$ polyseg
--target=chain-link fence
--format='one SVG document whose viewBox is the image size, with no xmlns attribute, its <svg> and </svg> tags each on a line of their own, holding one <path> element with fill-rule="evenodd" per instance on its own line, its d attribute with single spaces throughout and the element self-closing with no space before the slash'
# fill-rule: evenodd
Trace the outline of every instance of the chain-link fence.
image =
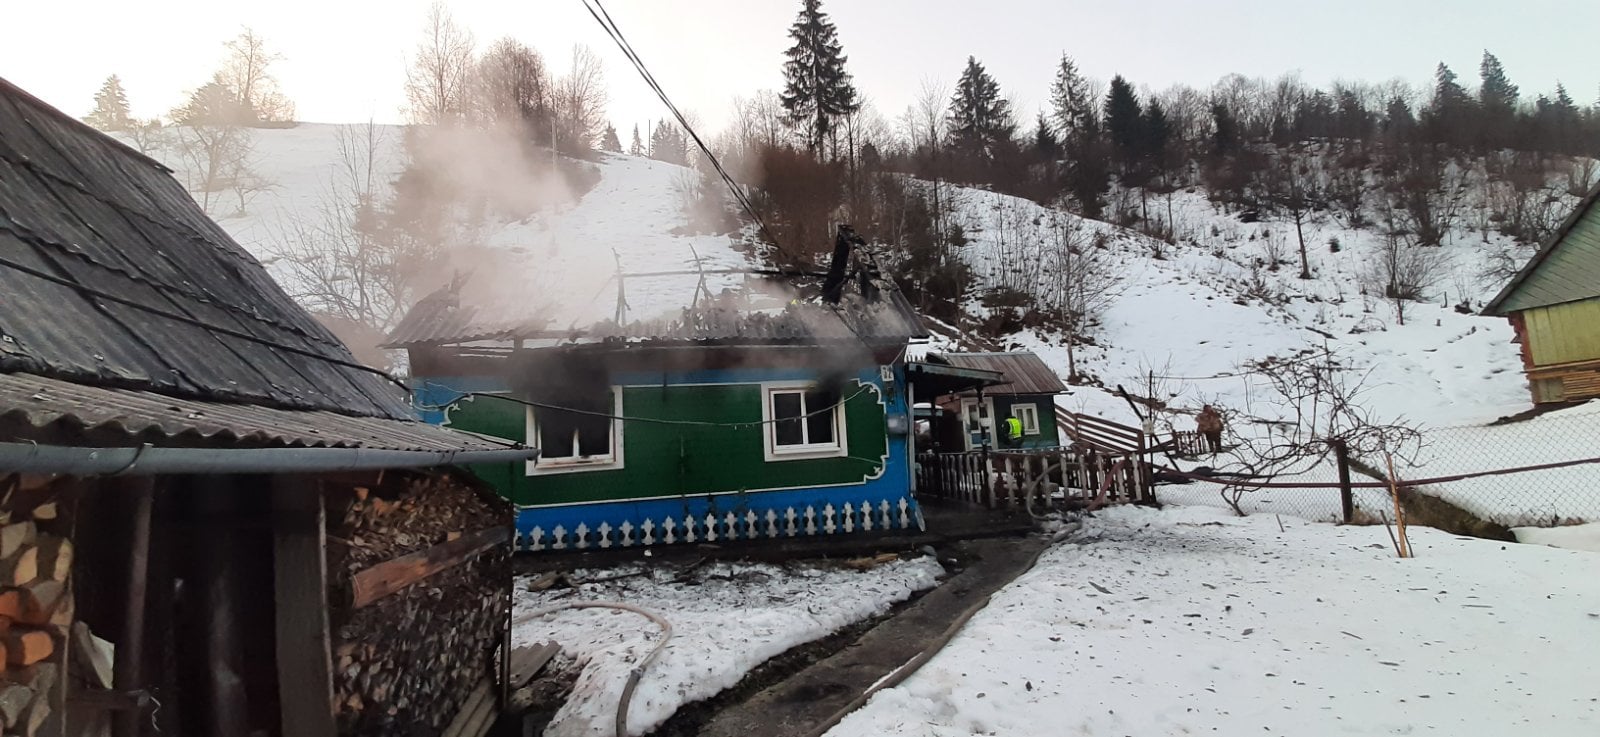
<svg viewBox="0 0 1600 737">
<path fill-rule="evenodd" d="M 1424 429 L 1421 447 L 1414 458 L 1395 458 L 1395 475 L 1399 478 L 1408 515 L 1424 508 L 1430 517 L 1441 515 L 1502 527 L 1565 525 L 1600 521 L 1600 443 L 1600 404 L 1549 413 L 1521 421 L 1495 425 Z M 1248 513 L 1280 513 L 1318 521 L 1343 521 L 1338 463 L 1331 459 L 1293 477 L 1273 477 L 1269 483 L 1300 486 L 1296 488 L 1234 488 L 1208 481 L 1157 486 L 1156 496 L 1163 503 L 1229 506 Z M 1387 489 L 1360 486 L 1387 479 L 1387 458 L 1352 458 L 1354 521 L 1376 521 L 1393 517 L 1393 501 Z"/>
</svg>

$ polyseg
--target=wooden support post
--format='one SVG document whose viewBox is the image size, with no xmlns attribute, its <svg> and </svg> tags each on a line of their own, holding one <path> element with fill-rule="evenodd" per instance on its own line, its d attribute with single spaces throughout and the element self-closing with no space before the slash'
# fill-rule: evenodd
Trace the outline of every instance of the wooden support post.
<svg viewBox="0 0 1600 737">
<path fill-rule="evenodd" d="M 1338 466 L 1342 519 L 1345 524 L 1352 524 L 1354 512 L 1353 492 L 1351 484 L 1350 469 L 1347 444 L 1341 440 L 1334 440 L 1334 449 Z"/>
<path fill-rule="evenodd" d="M 279 475 L 272 478 L 276 652 L 282 734 L 310 737 L 333 737 L 336 731 L 334 722 L 330 627 L 328 617 L 325 514 L 321 484 L 309 477 Z"/>
<path fill-rule="evenodd" d="M 143 645 L 154 489 L 154 477 L 121 477 L 109 482 L 111 493 L 131 496 L 133 503 L 128 559 L 124 625 L 117 647 L 114 665 L 114 687 L 124 693 L 140 689 L 142 682 Z M 138 737 L 142 732 L 141 711 L 117 712 L 112 725 L 114 737 Z"/>
<path fill-rule="evenodd" d="M 243 635 L 240 619 L 242 592 L 240 583 L 239 542 L 233 527 L 241 517 L 244 499 L 249 498 L 246 477 L 217 474 L 196 479 L 196 504 L 201 522 L 197 531 L 197 570 L 194 582 L 194 603 L 201 623 L 198 647 L 204 672 L 192 674 L 204 678 L 200 683 L 188 682 L 198 693 L 201 732 L 211 737 L 249 737 L 250 712 L 244 674 Z"/>
</svg>

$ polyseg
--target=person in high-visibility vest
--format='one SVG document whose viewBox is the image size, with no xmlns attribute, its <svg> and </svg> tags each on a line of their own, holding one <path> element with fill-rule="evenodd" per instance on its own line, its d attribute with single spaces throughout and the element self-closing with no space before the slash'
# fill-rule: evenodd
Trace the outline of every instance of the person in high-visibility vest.
<svg viewBox="0 0 1600 737">
<path fill-rule="evenodd" d="M 1023 436 L 1023 425 L 1020 419 L 1014 415 L 1010 415 L 1005 421 L 1005 425 L 1004 440 L 1006 447 L 1020 447 Z"/>
</svg>

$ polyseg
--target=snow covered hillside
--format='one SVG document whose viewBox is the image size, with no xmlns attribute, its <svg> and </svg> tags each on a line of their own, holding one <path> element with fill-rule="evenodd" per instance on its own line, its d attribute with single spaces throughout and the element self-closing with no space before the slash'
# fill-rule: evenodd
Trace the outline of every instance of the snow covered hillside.
<svg viewBox="0 0 1600 737">
<path fill-rule="evenodd" d="M 1429 293 L 1430 303 L 1409 303 L 1401 326 L 1390 302 L 1362 293 L 1362 284 L 1383 238 L 1374 230 L 1345 228 L 1324 214 L 1305 224 L 1312 279 L 1299 280 L 1298 246 L 1292 221 L 1243 223 L 1194 192 L 1179 192 L 1172 201 L 1177 246 L 1098 221 L 1076 219 L 1079 247 L 1091 247 L 1097 234 L 1121 265 L 1122 283 L 1093 336 L 1096 345 L 1078 347 L 1079 369 L 1113 389 L 1119 382 L 1138 395 L 1154 372 L 1157 392 L 1172 406 L 1194 410 L 1208 401 L 1272 419 L 1272 409 L 1259 402 L 1261 391 L 1238 373 L 1244 363 L 1271 357 L 1289 358 L 1310 346 L 1328 346 L 1360 370 L 1371 370 L 1365 400 L 1384 417 L 1404 417 L 1432 426 L 1476 423 L 1527 408 L 1528 399 L 1511 330 L 1503 319 L 1461 314 L 1447 306 L 1468 298 L 1478 305 L 1493 293 L 1475 277 L 1491 247 L 1478 244 L 1479 236 L 1460 234 L 1442 248 L 1449 274 Z M 1018 265 L 1048 262 L 1049 239 L 1036 235 L 1052 211 L 1027 200 L 979 190 L 957 188 L 958 214 L 971 244 L 964 249 L 982 287 L 1013 283 Z M 1092 388 L 1081 388 L 1061 402 L 1070 408 L 1131 422 L 1131 412 L 1121 400 Z M 999 339 L 1003 343 L 1036 351 L 1065 374 L 1066 359 L 1061 336 L 1049 331 L 1027 331 Z M 1165 211 L 1165 201 L 1151 200 L 1151 211 Z"/>
<path fill-rule="evenodd" d="M 1100 236 L 1119 262 L 1124 278 L 1090 345 L 1078 347 L 1080 369 L 1110 388 L 1120 383 L 1139 394 L 1151 372 L 1170 405 L 1183 409 L 1214 401 L 1260 417 L 1274 414 L 1238 370 L 1246 361 L 1289 357 L 1310 346 L 1329 345 L 1360 370 L 1370 370 L 1365 400 L 1384 417 L 1406 417 L 1429 426 L 1472 424 L 1527 408 L 1527 396 L 1509 326 L 1499 319 L 1460 314 L 1447 306 L 1467 299 L 1478 305 L 1491 291 L 1475 277 L 1499 237 L 1455 232 L 1444 247 L 1450 274 L 1430 291 L 1428 304 L 1411 304 L 1403 326 L 1388 302 L 1362 293 L 1362 282 L 1382 239 L 1375 230 L 1345 228 L 1330 214 L 1315 214 L 1305 227 L 1313 279 L 1299 280 L 1294 224 L 1284 220 L 1246 224 L 1194 192 L 1178 192 L 1170 203 L 1177 245 L 1169 245 L 1110 224 L 1068 216 L 1082 245 Z M 682 194 L 694 177 L 689 169 L 642 158 L 602 154 L 591 166 L 599 178 L 588 191 L 554 198 L 525 218 L 507 221 L 490 216 L 475 229 L 477 240 L 505 258 L 488 268 L 467 257 L 458 266 L 513 284 L 513 297 L 562 305 L 563 320 L 578 323 L 615 314 L 617 264 L 627 273 L 686 270 L 740 267 L 751 263 L 728 235 L 688 235 Z M 242 244 L 264 258 L 297 220 L 313 222 L 324 205 L 340 159 L 339 136 L 358 127 L 306 124 L 291 129 L 254 131 L 253 169 L 269 186 L 249 199 L 242 214 L 223 197 L 220 221 Z M 971 243 L 962 250 L 984 287 L 1016 283 L 1018 265 L 1049 261 L 1040 223 L 1054 212 L 1023 199 L 957 186 L 958 216 Z M 628 279 L 624 288 L 631 318 L 656 316 L 692 302 L 696 278 Z M 1060 333 L 1030 330 L 1006 336 L 982 336 L 1041 353 L 1063 375 L 1067 369 Z M 1128 421 L 1129 409 L 1110 393 L 1085 386 L 1061 401 L 1068 407 Z M 380 126 L 376 178 L 386 187 L 400 168 L 402 128 Z M 737 276 L 712 275 L 706 283 L 714 292 L 741 282 Z M 184 174 L 182 159 L 169 149 L 155 153 Z M 1162 198 L 1149 204 L 1164 217 L 1169 204 Z"/>
<path fill-rule="evenodd" d="M 1584 736 L 1600 733 L 1600 636 L 1600 586 L 1593 575 L 1595 554 L 1460 538 L 1429 529 L 1412 528 L 1417 558 L 1397 559 L 1382 528 L 1315 524 L 1260 515 L 1239 519 L 1219 510 L 1174 507 L 1163 511 L 1126 507 L 1099 512 L 1076 540 L 1047 551 L 1035 568 L 997 594 L 936 657 L 901 685 L 882 691 L 828 733 L 832 737 L 895 735 L 1292 735 L 1391 734 Z"/>
<path fill-rule="evenodd" d="M 564 308 L 563 319 L 580 323 L 614 316 L 616 303 L 615 273 L 619 266 L 626 273 L 690 270 L 739 268 L 749 264 L 727 235 L 685 234 L 687 222 L 679 194 L 695 180 L 689 169 L 648 159 L 599 153 L 595 162 L 563 161 L 563 166 L 591 169 L 598 179 L 585 192 L 540 192 L 541 205 L 525 218 L 509 220 L 490 213 L 469 228 L 473 241 L 498 253 L 491 262 L 461 248 L 451 267 L 499 282 L 500 292 Z M 289 281 L 281 264 L 271 263 L 274 245 L 290 237 L 296 223 L 319 225 L 341 166 L 341 136 L 365 136 L 365 126 L 302 124 L 293 128 L 254 130 L 250 168 L 266 187 L 248 196 L 242 213 L 232 192 L 214 193 L 213 215 L 242 245 L 264 261 L 279 279 Z M 646 318 L 690 304 L 698 281 L 696 277 L 629 279 L 626 284 L 629 318 Z M 373 175 L 378 203 L 386 200 L 403 165 L 403 127 L 374 126 L 376 140 Z M 513 189 L 539 186 L 522 173 L 479 160 L 462 165 L 485 169 L 479 187 Z M 170 144 L 151 153 L 187 182 L 190 166 Z M 706 286 L 715 291 L 739 284 L 738 276 L 710 275 Z M 442 273 L 437 279 L 441 284 L 451 276 Z"/>
</svg>

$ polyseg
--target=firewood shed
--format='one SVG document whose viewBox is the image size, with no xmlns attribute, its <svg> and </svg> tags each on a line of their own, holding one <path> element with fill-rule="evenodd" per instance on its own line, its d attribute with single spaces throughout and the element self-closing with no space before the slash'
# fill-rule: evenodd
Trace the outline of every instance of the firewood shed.
<svg viewBox="0 0 1600 737">
<path fill-rule="evenodd" d="M 0 80 L 0 665 L 0 731 L 5 735 L 203 735 L 209 737 L 472 734 L 491 717 L 510 630 L 510 507 L 456 464 L 524 462 L 538 453 L 518 444 L 467 435 L 417 421 L 401 387 L 381 371 L 360 364 L 316 318 L 297 306 L 259 263 L 204 214 L 165 167 Z"/>
</svg>

